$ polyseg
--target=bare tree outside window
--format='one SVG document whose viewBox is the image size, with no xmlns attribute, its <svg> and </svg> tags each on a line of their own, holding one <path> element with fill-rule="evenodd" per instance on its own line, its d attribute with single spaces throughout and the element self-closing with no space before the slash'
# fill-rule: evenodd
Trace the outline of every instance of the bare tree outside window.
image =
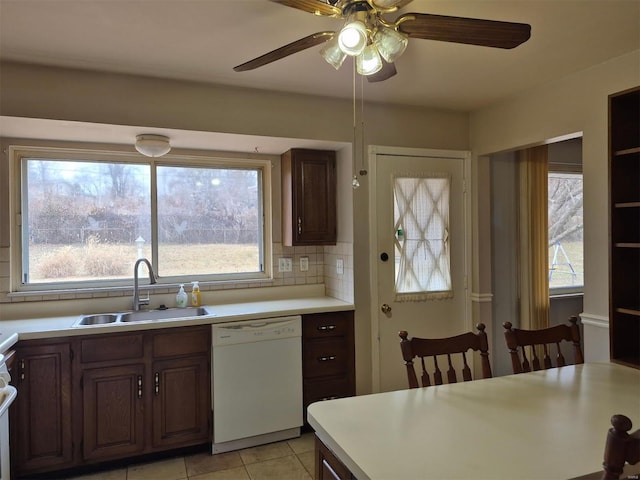
<svg viewBox="0 0 640 480">
<path fill-rule="evenodd" d="M 549 172 L 548 179 L 548 217 L 549 239 L 549 288 L 580 287 L 584 285 L 583 251 L 583 182 L 581 173 L 567 172 Z"/>
</svg>

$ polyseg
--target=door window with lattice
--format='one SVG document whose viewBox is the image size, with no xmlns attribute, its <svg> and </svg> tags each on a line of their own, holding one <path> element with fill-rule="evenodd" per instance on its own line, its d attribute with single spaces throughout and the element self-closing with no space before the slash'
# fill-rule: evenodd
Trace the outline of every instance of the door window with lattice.
<svg viewBox="0 0 640 480">
<path fill-rule="evenodd" d="M 396 176 L 393 181 L 394 201 L 395 259 L 395 301 L 420 301 L 453 297 L 450 267 L 449 226 L 449 218 L 451 178 L 448 174 L 429 173 L 419 177 Z"/>
</svg>

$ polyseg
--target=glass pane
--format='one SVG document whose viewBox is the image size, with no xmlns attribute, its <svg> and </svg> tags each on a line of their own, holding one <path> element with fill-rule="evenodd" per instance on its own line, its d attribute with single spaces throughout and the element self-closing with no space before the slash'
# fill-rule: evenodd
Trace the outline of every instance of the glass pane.
<svg viewBox="0 0 640 480">
<path fill-rule="evenodd" d="M 395 248 L 396 300 L 421 300 L 429 298 L 443 298 L 451 295 L 450 257 L 449 250 L 449 210 L 450 178 L 441 176 L 429 178 L 396 178 L 394 184 L 394 216 L 396 236 Z"/>
<path fill-rule="evenodd" d="M 197 274 L 224 274 L 262 271 L 262 231 L 261 172 L 257 169 L 201 168 L 170 166 L 159 166 L 157 170 L 158 214 L 158 267 L 160 276 L 175 276 L 188 275 L 195 280 Z"/>
<path fill-rule="evenodd" d="M 23 222 L 23 284 L 84 281 L 130 278 L 138 253 L 135 241 L 139 236 L 149 239 L 151 235 L 150 208 L 150 170 L 148 165 L 58 160 L 24 159 L 23 164 L 23 212 L 27 215 Z M 144 255 L 150 255 L 150 250 L 144 250 Z"/>
<path fill-rule="evenodd" d="M 550 172 L 548 178 L 549 263 L 549 288 L 580 287 L 584 285 L 583 252 L 583 189 L 582 174 L 578 173 Z"/>
</svg>

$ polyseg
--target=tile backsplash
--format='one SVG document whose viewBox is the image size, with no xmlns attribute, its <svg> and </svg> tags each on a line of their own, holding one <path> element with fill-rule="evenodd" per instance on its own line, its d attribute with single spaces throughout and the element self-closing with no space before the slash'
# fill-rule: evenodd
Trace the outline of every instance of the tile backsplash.
<svg viewBox="0 0 640 480">
<path fill-rule="evenodd" d="M 353 247 L 351 243 L 339 243 L 334 246 L 319 246 L 287 247 L 279 243 L 273 243 L 273 263 L 272 267 L 273 278 L 268 280 L 235 282 L 223 282 L 212 284 L 202 283 L 201 288 L 202 292 L 222 290 L 278 287 L 292 285 L 304 285 L 325 284 L 325 295 L 349 302 L 354 302 L 353 273 Z M 130 289 L 105 289 L 93 292 L 48 292 L 20 295 L 8 295 L 10 288 L 10 259 L 9 248 L 3 247 L 0 250 L 0 303 L 25 302 L 32 302 L 129 296 L 131 293 Z M 283 272 L 279 271 L 279 263 L 281 258 L 291 259 L 291 271 Z M 176 289 L 172 286 L 167 288 L 154 288 L 153 294 L 170 294 Z M 301 258 L 306 258 L 309 267 L 305 270 L 301 269 Z"/>
</svg>

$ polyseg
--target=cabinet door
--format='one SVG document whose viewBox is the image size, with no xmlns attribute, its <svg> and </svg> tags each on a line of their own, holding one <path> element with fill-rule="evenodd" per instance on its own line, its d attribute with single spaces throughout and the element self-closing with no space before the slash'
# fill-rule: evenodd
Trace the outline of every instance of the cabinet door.
<svg viewBox="0 0 640 480">
<path fill-rule="evenodd" d="M 14 406 L 10 423 L 12 434 L 12 465 L 17 475 L 66 467 L 71 465 L 73 458 L 71 400 L 71 349 L 68 343 L 47 345 L 17 346 L 17 357 L 13 377 L 18 393 Z"/>
<path fill-rule="evenodd" d="M 206 354 L 178 359 L 154 361 L 152 370 L 153 382 L 153 448 L 195 445 L 211 441 L 210 411 L 211 413 L 209 358 Z"/>
<path fill-rule="evenodd" d="M 83 417 L 83 455 L 85 460 L 90 461 L 122 457 L 142 452 L 144 448 L 144 411 L 143 404 L 145 392 L 149 392 L 145 385 L 145 369 L 143 364 L 89 369 L 83 370 L 82 377 Z"/>
<path fill-rule="evenodd" d="M 331 151 L 300 149 L 293 149 L 282 156 L 282 190 L 283 212 L 283 243 L 288 246 L 295 245 L 336 245 L 336 193 L 335 152 Z"/>
</svg>

